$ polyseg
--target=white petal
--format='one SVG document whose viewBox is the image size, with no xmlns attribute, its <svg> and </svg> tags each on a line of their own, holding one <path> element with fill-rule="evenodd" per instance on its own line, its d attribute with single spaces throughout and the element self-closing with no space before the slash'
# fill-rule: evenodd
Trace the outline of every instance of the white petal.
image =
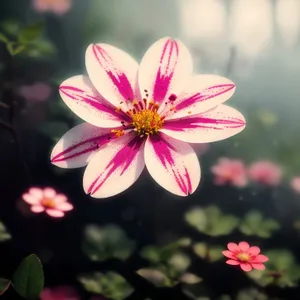
<svg viewBox="0 0 300 300">
<path fill-rule="evenodd" d="M 169 120 L 165 122 L 163 128 L 161 131 L 169 136 L 181 141 L 192 143 L 207 143 L 225 139 L 237 134 L 245 128 L 246 124 L 244 116 L 234 108 L 221 104 L 214 109 L 199 115 L 192 115 L 194 116 L 179 119 Z"/>
<path fill-rule="evenodd" d="M 31 206 L 30 210 L 35 213 L 40 213 L 44 211 L 44 207 L 40 205 L 35 205 Z"/>
<path fill-rule="evenodd" d="M 56 192 L 53 188 L 47 187 L 48 188 L 44 188 L 43 193 L 44 197 L 49 198 L 53 198 L 55 197 L 57 193 Z"/>
<path fill-rule="evenodd" d="M 96 127 L 87 123 L 83 123 L 74 127 L 70 130 L 61 138 L 52 151 L 51 156 L 51 163 L 62 168 L 76 168 L 81 167 L 86 165 L 92 153 L 97 150 L 103 145 L 110 141 L 110 139 L 115 135 L 111 131 L 111 129 L 108 129 Z"/>
<path fill-rule="evenodd" d="M 82 75 L 78 75 L 70 78 L 65 81 L 61 84 L 59 89 L 61 97 L 68 107 L 76 114 L 85 121 L 96 126 L 103 127 L 116 127 L 120 126 L 121 121 L 128 119 L 127 115 L 121 111 L 117 112 L 115 107 L 113 106 L 98 93 L 88 78 Z"/>
<path fill-rule="evenodd" d="M 113 46 L 106 44 L 91 44 L 86 51 L 86 66 L 89 77 L 91 81 L 100 94 L 116 107 L 119 107 L 126 112 L 128 106 L 127 102 L 131 103 L 136 97 L 135 93 L 137 80 L 138 64 L 132 57 L 123 51 Z"/>
<path fill-rule="evenodd" d="M 167 190 L 174 194 L 181 196 L 186 196 L 193 193 L 199 185 L 201 173 L 198 159 L 194 151 L 189 144 L 177 141 L 162 134 L 159 136 L 151 136 L 147 141 L 145 147 L 145 161 L 148 171 L 157 183 Z"/>
<path fill-rule="evenodd" d="M 227 78 L 216 75 L 210 74 L 205 74 L 201 75 L 197 75 L 191 77 L 190 81 L 183 91 L 174 102 L 172 107 L 172 111 L 166 109 L 163 114 L 166 115 L 166 119 L 172 119 L 184 117 L 189 115 L 193 115 L 205 112 L 228 100 L 232 96 L 235 91 L 235 84 Z"/>
<path fill-rule="evenodd" d="M 65 202 L 61 202 L 63 203 L 57 203 L 55 208 L 58 210 L 65 211 L 69 211 L 73 209 L 73 205 L 71 203 Z"/>
<path fill-rule="evenodd" d="M 139 84 L 142 96 L 150 101 L 158 102 L 160 104 L 159 113 L 163 110 L 171 95 L 176 98 L 182 91 L 187 82 L 188 79 L 192 72 L 193 65 L 191 56 L 187 48 L 182 42 L 168 38 L 163 38 L 154 43 L 145 54 L 141 62 L 139 73 Z"/>
<path fill-rule="evenodd" d="M 28 193 L 26 193 L 22 195 L 23 200 L 29 204 L 34 205 L 38 205 L 40 202 L 40 198 Z"/>
<path fill-rule="evenodd" d="M 34 196 L 39 199 L 41 199 L 43 196 L 43 189 L 39 188 L 33 188 L 35 187 L 29 189 L 29 194 L 33 195 Z"/>
<path fill-rule="evenodd" d="M 95 198 L 106 198 L 121 193 L 132 185 L 139 177 L 144 167 L 144 159 L 143 155 L 144 141 L 132 132 L 112 141 L 108 146 L 101 149 L 91 159 L 84 173 L 83 183 L 85 192 Z"/>
</svg>

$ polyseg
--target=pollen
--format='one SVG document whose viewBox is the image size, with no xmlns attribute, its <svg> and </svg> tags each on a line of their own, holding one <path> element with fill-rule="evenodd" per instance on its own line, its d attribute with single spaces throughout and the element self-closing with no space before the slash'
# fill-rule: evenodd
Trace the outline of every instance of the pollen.
<svg viewBox="0 0 300 300">
<path fill-rule="evenodd" d="M 244 262 L 245 261 L 249 261 L 250 259 L 250 257 L 248 253 L 245 253 L 243 252 L 236 255 L 236 256 L 239 260 Z"/>
<path fill-rule="evenodd" d="M 53 199 L 49 198 L 44 198 L 41 202 L 42 205 L 47 208 L 51 208 L 50 209 L 55 207 L 56 205 L 55 206 L 55 201 Z"/>
<path fill-rule="evenodd" d="M 125 132 L 123 131 L 125 130 L 111 130 L 112 133 L 115 133 L 115 136 L 118 137 L 123 136 Z"/>
<path fill-rule="evenodd" d="M 162 128 L 164 121 L 164 117 L 162 117 L 158 114 L 156 110 L 150 109 L 142 109 L 144 110 L 130 112 L 130 115 L 132 119 L 131 125 L 134 127 L 136 132 L 142 137 L 145 135 L 151 135 L 155 134 Z"/>
</svg>

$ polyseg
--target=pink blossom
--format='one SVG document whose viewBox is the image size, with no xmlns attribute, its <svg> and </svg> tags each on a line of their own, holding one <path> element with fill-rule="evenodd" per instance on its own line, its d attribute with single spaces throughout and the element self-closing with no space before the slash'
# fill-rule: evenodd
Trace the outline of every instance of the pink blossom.
<svg viewBox="0 0 300 300">
<path fill-rule="evenodd" d="M 35 84 L 26 86 L 23 86 L 19 88 L 19 94 L 23 97 L 29 102 L 40 102 L 44 101 L 48 99 L 51 93 L 51 88 L 48 84 L 40 82 L 36 82 Z"/>
<path fill-rule="evenodd" d="M 243 271 L 248 272 L 252 270 L 252 269 L 263 270 L 266 268 L 262 263 L 268 261 L 268 257 L 264 255 L 260 254 L 260 248 L 256 246 L 250 247 L 248 243 L 243 241 L 238 244 L 234 243 L 227 243 L 228 250 L 222 251 L 222 254 L 226 257 L 230 259 L 225 262 L 230 265 L 239 265 Z"/>
<path fill-rule="evenodd" d="M 249 166 L 248 173 L 251 180 L 262 184 L 275 186 L 279 184 L 281 180 L 282 176 L 282 172 L 280 167 L 276 164 L 272 162 L 266 161 L 258 161 Z"/>
<path fill-rule="evenodd" d="M 211 168 L 211 172 L 215 175 L 214 182 L 217 185 L 231 184 L 231 185 L 239 187 L 243 187 L 246 186 L 247 182 L 247 171 L 245 166 L 243 162 L 240 160 L 225 158 L 221 158 L 217 161 L 219 162 Z"/>
<path fill-rule="evenodd" d="M 85 192 L 95 198 L 104 198 L 119 194 L 131 186 L 140 176 L 145 166 L 150 174 L 158 184 L 175 195 L 186 196 L 193 193 L 199 185 L 201 172 L 197 155 L 188 143 L 208 143 L 228 138 L 245 129 L 245 119 L 241 113 L 223 103 L 231 97 L 235 90 L 235 84 L 228 79 L 217 75 L 192 75 L 192 58 L 188 50 L 182 42 L 168 38 L 163 38 L 154 43 L 148 50 L 139 65 L 130 55 L 115 47 L 107 44 L 91 44 L 86 51 L 86 65 L 88 77 L 83 75 L 71 77 L 60 85 L 60 94 L 66 105 L 85 121 L 67 132 L 55 146 L 51 155 L 52 163 L 63 168 L 74 168 L 86 166 L 83 182 Z"/>
<path fill-rule="evenodd" d="M 45 211 L 49 216 L 59 218 L 64 216 L 66 211 L 69 211 L 73 209 L 73 204 L 69 203 L 67 198 L 65 195 L 57 193 L 53 188 L 47 187 L 43 189 L 41 188 L 31 187 L 28 192 L 23 194 L 22 197 L 24 201 L 31 205 L 31 211 L 35 213 L 40 213 Z"/>
<path fill-rule="evenodd" d="M 290 183 L 291 188 L 295 191 L 293 192 L 300 193 L 300 177 L 296 177 L 292 178 L 292 179 Z"/>
<path fill-rule="evenodd" d="M 33 8 L 37 11 L 42 13 L 47 12 L 51 12 L 58 15 L 62 15 L 68 12 L 70 9 L 72 5 L 72 0 L 32 0 Z"/>
<path fill-rule="evenodd" d="M 41 300 L 80 300 L 80 298 L 76 291 L 71 287 L 67 286 L 57 286 L 59 287 L 51 288 L 44 288 L 40 296 Z"/>
</svg>

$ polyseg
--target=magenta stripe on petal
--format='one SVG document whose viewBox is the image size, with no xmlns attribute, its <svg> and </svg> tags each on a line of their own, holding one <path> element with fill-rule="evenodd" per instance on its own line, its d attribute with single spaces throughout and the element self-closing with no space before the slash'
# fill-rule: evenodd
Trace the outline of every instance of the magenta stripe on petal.
<svg viewBox="0 0 300 300">
<path fill-rule="evenodd" d="M 135 137 L 127 144 L 122 148 L 117 153 L 108 163 L 105 169 L 105 171 L 100 174 L 94 181 L 88 189 L 87 193 L 93 194 L 98 191 L 101 187 L 106 181 L 117 169 L 121 169 L 120 175 L 122 176 L 134 160 L 139 152 L 144 140 L 139 137 Z M 120 181 L 122 179 L 120 176 Z"/>
<path fill-rule="evenodd" d="M 155 153 L 166 170 L 170 169 L 171 168 L 173 174 L 176 182 L 182 192 L 187 195 L 192 192 L 192 185 L 190 176 L 188 171 L 184 166 L 184 173 L 185 174 L 181 175 L 178 169 L 172 156 L 171 150 L 177 151 L 176 150 L 170 143 L 158 136 L 152 136 L 151 138 L 151 142 Z"/>
<path fill-rule="evenodd" d="M 108 142 L 113 138 L 115 137 L 115 133 L 109 133 L 107 134 L 106 134 L 87 139 L 79 143 L 73 145 L 69 147 L 63 151 L 52 157 L 51 162 L 53 163 L 63 161 L 74 158 L 79 157 L 80 155 L 95 151 L 96 150 L 101 146 Z"/>
<path fill-rule="evenodd" d="M 221 95 L 222 94 L 226 93 L 236 87 L 235 86 L 234 84 L 221 84 L 223 85 L 218 85 L 210 87 L 199 93 L 193 95 L 186 99 L 181 100 L 181 102 L 177 105 L 176 106 L 176 110 L 179 110 L 184 109 L 190 106 L 199 102 L 202 102 Z"/>
<path fill-rule="evenodd" d="M 96 58 L 98 62 L 105 71 L 116 87 L 120 93 L 124 98 L 125 99 L 129 99 L 133 100 L 134 98 L 134 93 L 131 85 L 129 80 L 126 75 L 121 71 L 117 69 L 113 60 L 107 52 L 102 48 L 98 45 L 93 45 L 93 51 Z"/>
<path fill-rule="evenodd" d="M 160 102 L 165 98 L 169 88 L 172 79 L 174 74 L 174 71 L 178 61 L 179 49 L 177 42 L 169 39 L 165 44 L 162 53 L 160 60 L 160 66 L 158 70 L 154 84 L 153 95 L 153 100 Z"/>
</svg>

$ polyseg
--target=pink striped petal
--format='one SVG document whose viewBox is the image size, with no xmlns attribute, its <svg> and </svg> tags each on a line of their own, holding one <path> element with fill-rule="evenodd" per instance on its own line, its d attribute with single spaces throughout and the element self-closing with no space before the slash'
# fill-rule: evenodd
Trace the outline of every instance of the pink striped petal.
<svg viewBox="0 0 300 300">
<path fill-rule="evenodd" d="M 238 244 L 239 249 L 243 252 L 248 252 L 248 251 L 250 247 L 248 243 L 243 241 Z"/>
<path fill-rule="evenodd" d="M 226 250 L 225 250 L 221 252 L 223 253 L 222 254 L 226 257 L 233 259 L 236 259 L 235 255 L 230 251 Z"/>
<path fill-rule="evenodd" d="M 40 213 L 44 211 L 44 207 L 40 205 L 32 205 L 34 206 L 30 206 L 32 207 L 30 208 L 32 212 L 36 213 Z"/>
<path fill-rule="evenodd" d="M 255 257 L 255 261 L 260 262 L 265 262 L 269 260 L 267 256 L 260 254 Z"/>
<path fill-rule="evenodd" d="M 251 264 L 247 263 L 241 263 L 240 266 L 243 271 L 248 272 L 252 270 L 252 268 Z"/>
<path fill-rule="evenodd" d="M 120 107 L 124 111 L 126 111 L 128 107 L 127 102 L 130 103 L 134 100 L 138 100 L 135 94 L 137 80 L 138 64 L 130 55 L 115 47 L 107 44 L 91 44 L 86 51 L 86 66 L 89 77 L 91 81 L 100 94 L 116 107 Z"/>
<path fill-rule="evenodd" d="M 55 197 L 57 193 L 56 192 L 53 188 L 47 187 L 48 188 L 44 188 L 43 192 L 43 196 L 47 198 L 53 198 Z"/>
<path fill-rule="evenodd" d="M 170 102 L 169 98 L 176 98 L 182 91 L 187 82 L 189 76 L 192 72 L 193 65 L 191 56 L 184 44 L 179 41 L 168 38 L 163 38 L 154 43 L 146 52 L 141 62 L 139 72 L 139 84 L 141 92 L 143 98 L 147 98 L 151 101 L 157 102 L 161 104 L 159 111 L 160 112 L 165 108 L 165 101 Z"/>
<path fill-rule="evenodd" d="M 162 134 L 159 136 L 152 136 L 148 138 L 145 147 L 145 161 L 148 171 L 157 183 L 170 192 L 176 195 L 183 196 L 187 196 L 195 191 L 199 184 L 201 174 L 199 162 L 197 156 L 191 146 L 186 143 L 179 142 Z"/>
<path fill-rule="evenodd" d="M 26 193 L 22 195 L 22 199 L 29 204 L 33 205 L 41 203 L 40 202 L 40 198 L 28 193 Z"/>
<path fill-rule="evenodd" d="M 75 76 L 68 79 L 61 84 L 59 89 L 61 97 L 68 107 L 76 114 L 85 121 L 93 125 L 101 127 L 110 128 L 117 127 L 121 126 L 121 121 L 128 120 L 128 116 L 121 111 L 117 112 L 115 107 L 113 106 L 98 93 L 93 86 L 89 79 L 85 76 L 79 75 L 80 76 Z"/>
<path fill-rule="evenodd" d="M 61 194 L 57 194 L 54 199 L 55 203 L 59 203 L 66 202 L 68 199 L 65 195 Z"/>
<path fill-rule="evenodd" d="M 59 210 L 55 209 L 46 209 L 46 213 L 50 216 L 56 218 L 60 218 L 64 216 L 65 214 L 65 213 Z"/>
<path fill-rule="evenodd" d="M 184 118 L 166 121 L 161 131 L 169 136 L 182 141 L 192 143 L 204 143 L 222 140 L 230 137 L 242 131 L 245 127 L 245 120 L 242 114 L 236 110 L 228 106 L 222 104 L 210 111 L 205 113 Z"/>
<path fill-rule="evenodd" d="M 230 265 L 238 265 L 241 263 L 236 260 L 230 259 L 231 260 L 227 260 L 226 263 Z"/>
<path fill-rule="evenodd" d="M 103 145 L 109 142 L 115 135 L 111 133 L 111 129 L 108 129 L 96 127 L 87 123 L 83 123 L 74 127 L 70 130 L 61 138 L 52 151 L 51 156 L 51 163 L 62 168 L 76 168 L 81 167 L 86 165 L 92 153 L 97 150 Z"/>
<path fill-rule="evenodd" d="M 257 270 L 265 270 L 265 266 L 261 263 L 251 263 L 252 268 L 256 269 Z"/>
<path fill-rule="evenodd" d="M 30 194 L 36 197 L 37 198 L 41 199 L 43 196 L 43 189 L 37 188 L 30 188 L 29 190 L 29 194 Z"/>
<path fill-rule="evenodd" d="M 248 250 L 248 254 L 252 256 L 256 256 L 257 255 L 260 253 L 260 248 L 256 246 L 254 246 L 250 247 L 250 249 Z"/>
<path fill-rule="evenodd" d="M 228 243 L 227 246 L 230 251 L 235 252 L 239 252 L 240 251 L 238 245 L 235 243 Z"/>
<path fill-rule="evenodd" d="M 119 194 L 128 188 L 137 180 L 144 168 L 144 164 L 143 153 L 144 143 L 143 139 L 135 135 L 136 134 L 132 132 L 114 140 L 106 147 L 105 147 L 92 157 L 84 173 L 83 183 L 85 192 L 95 198 L 107 198 Z"/>
<path fill-rule="evenodd" d="M 61 203 L 57 203 L 56 205 L 56 209 L 58 210 L 65 211 L 69 211 L 73 209 L 74 208 L 72 204 L 67 202 L 63 202 Z"/>
<path fill-rule="evenodd" d="M 210 74 L 200 74 L 192 77 L 187 87 L 185 87 L 183 92 L 179 95 L 177 100 L 174 102 L 172 112 L 165 111 L 166 119 L 174 119 L 184 117 L 190 114 L 193 115 L 205 112 L 213 108 L 229 99 L 233 94 L 235 90 L 235 84 L 227 78 L 216 75 Z"/>
</svg>

